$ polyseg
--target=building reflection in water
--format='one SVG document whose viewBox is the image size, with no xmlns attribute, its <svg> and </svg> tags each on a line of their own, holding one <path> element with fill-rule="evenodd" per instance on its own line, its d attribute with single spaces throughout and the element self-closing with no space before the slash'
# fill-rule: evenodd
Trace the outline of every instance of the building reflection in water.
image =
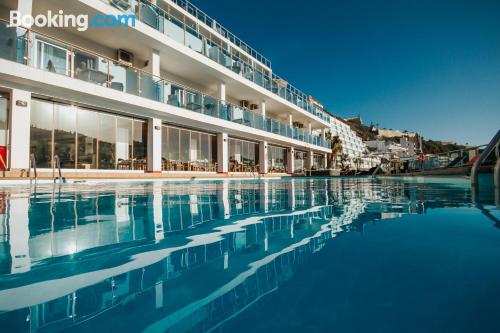
<svg viewBox="0 0 500 333">
<path fill-rule="evenodd" d="M 364 223 L 411 214 L 423 214 L 428 207 L 460 206 L 469 203 L 470 195 L 467 187 L 441 186 L 385 180 L 357 179 L 294 179 L 287 181 L 230 181 L 183 184 L 138 184 L 127 187 L 74 185 L 40 187 L 35 193 L 5 192 L 1 197 L 0 238 L 0 327 L 21 331 L 99 328 L 110 331 L 117 319 L 126 322 L 131 331 L 204 331 L 214 329 L 281 285 L 308 256 L 322 249 L 327 241 L 341 232 L 362 231 Z M 442 202 L 435 198 L 448 198 Z"/>
</svg>

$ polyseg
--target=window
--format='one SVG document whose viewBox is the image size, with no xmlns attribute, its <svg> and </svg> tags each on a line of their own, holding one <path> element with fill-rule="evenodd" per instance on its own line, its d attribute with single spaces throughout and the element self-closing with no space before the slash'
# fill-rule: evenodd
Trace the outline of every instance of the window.
<svg viewBox="0 0 500 333">
<path fill-rule="evenodd" d="M 55 104 L 54 111 L 54 156 L 57 155 L 59 159 L 61 168 L 76 168 L 76 125 L 77 109 L 71 106 Z"/>
<path fill-rule="evenodd" d="M 77 128 L 78 136 L 77 134 L 78 150 L 78 159 L 77 168 L 82 169 L 97 169 L 97 131 L 98 113 L 80 108 L 77 113 Z"/>
<path fill-rule="evenodd" d="M 34 154 L 37 168 L 48 168 L 52 167 L 52 140 L 53 118 L 53 104 L 34 100 L 31 106 L 30 129 L 30 153 Z"/>
<path fill-rule="evenodd" d="M 217 148 L 217 137 L 211 134 L 168 126 L 163 126 L 162 131 L 162 151 L 163 169 L 171 171 L 215 171 L 215 165 L 217 158 L 216 154 Z"/>
<path fill-rule="evenodd" d="M 60 158 L 61 168 L 70 169 L 124 169 L 128 170 L 134 168 L 144 170 L 147 164 L 147 122 L 133 119 L 67 105 L 54 103 L 38 100 L 32 100 L 30 139 L 30 153 L 35 155 L 37 167 L 42 168 L 51 168 L 56 154 Z M 132 163 L 134 159 L 139 161 L 135 167 Z"/>
</svg>

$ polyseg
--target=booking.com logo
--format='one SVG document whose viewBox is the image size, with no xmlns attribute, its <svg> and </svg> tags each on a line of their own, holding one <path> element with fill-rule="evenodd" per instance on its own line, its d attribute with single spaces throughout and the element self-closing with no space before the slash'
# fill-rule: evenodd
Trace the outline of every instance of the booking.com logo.
<svg viewBox="0 0 500 333">
<path fill-rule="evenodd" d="M 32 15 L 23 15 L 18 11 L 10 11 L 10 27 L 21 27 L 31 28 L 34 24 L 36 27 L 75 28 L 80 32 L 87 31 L 89 28 L 115 27 L 124 26 L 128 26 L 135 27 L 136 19 L 135 15 L 104 15 L 100 14 L 93 16 L 91 20 L 89 20 L 89 16 L 84 14 L 78 15 L 68 14 L 64 14 L 63 10 L 59 10 L 56 14 L 49 10 L 46 15 L 40 14 L 33 17 Z"/>
</svg>

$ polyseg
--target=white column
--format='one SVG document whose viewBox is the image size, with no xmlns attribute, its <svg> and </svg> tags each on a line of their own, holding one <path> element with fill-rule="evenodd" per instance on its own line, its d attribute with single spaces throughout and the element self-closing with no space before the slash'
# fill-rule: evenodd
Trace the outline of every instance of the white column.
<svg viewBox="0 0 500 333">
<path fill-rule="evenodd" d="M 324 163 L 323 168 L 326 169 L 328 168 L 328 154 L 324 154 Z"/>
<path fill-rule="evenodd" d="M 21 16 L 26 15 L 32 15 L 32 0 L 18 0 L 17 10 L 20 12 Z"/>
<path fill-rule="evenodd" d="M 287 149 L 287 173 L 292 174 L 294 173 L 294 149 L 293 147 L 289 147 L 291 148 Z"/>
<path fill-rule="evenodd" d="M 9 207 L 9 243 L 11 259 L 12 260 L 11 269 L 11 274 L 25 272 L 30 270 L 31 266 L 31 261 L 29 247 L 30 232 L 29 231 L 29 218 L 28 214 L 29 210 L 29 197 L 21 197 L 19 198 L 11 197 Z"/>
<path fill-rule="evenodd" d="M 10 134 L 10 151 L 8 152 L 10 164 L 9 167 L 12 169 L 29 169 L 30 137 L 30 121 L 31 99 L 31 92 L 21 90 L 13 89 L 11 96 L 11 103 L 9 120 L 10 124 L 9 128 Z"/>
<path fill-rule="evenodd" d="M 269 166 L 268 165 L 268 145 L 267 141 L 261 141 L 259 145 L 259 157 L 260 173 L 263 174 L 267 174 Z"/>
<path fill-rule="evenodd" d="M 312 132 L 312 123 L 310 122 L 308 122 L 307 126 L 307 130 L 310 135 Z"/>
<path fill-rule="evenodd" d="M 219 100 L 224 101 L 226 101 L 226 86 L 224 82 L 219 82 L 218 87 L 218 96 Z"/>
<path fill-rule="evenodd" d="M 159 77 L 161 76 L 160 63 L 160 52 L 157 50 L 153 49 L 151 53 L 151 71 L 153 75 Z"/>
<path fill-rule="evenodd" d="M 321 132 L 322 135 L 322 138 L 326 140 L 326 138 L 327 128 L 323 128 L 322 130 L 322 134 Z"/>
<path fill-rule="evenodd" d="M 288 115 L 288 125 L 291 127 L 293 127 L 293 116 L 290 112 Z"/>
<path fill-rule="evenodd" d="M 266 116 L 266 103 L 265 101 L 261 101 L 260 106 L 261 115 L 265 118 Z"/>
<path fill-rule="evenodd" d="M 161 119 L 155 118 L 148 120 L 148 153 L 147 151 L 148 159 L 147 158 L 148 165 L 148 172 L 157 173 L 161 173 L 162 169 L 162 124 Z"/>
<path fill-rule="evenodd" d="M 229 163 L 229 143 L 228 134 L 226 133 L 219 133 L 217 136 L 217 150 L 218 170 L 216 170 L 220 173 L 228 173 Z"/>
</svg>

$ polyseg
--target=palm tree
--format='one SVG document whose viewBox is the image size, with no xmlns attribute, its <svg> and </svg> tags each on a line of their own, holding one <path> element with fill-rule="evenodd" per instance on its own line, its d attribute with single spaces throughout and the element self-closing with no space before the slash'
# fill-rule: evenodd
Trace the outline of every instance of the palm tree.
<svg viewBox="0 0 500 333">
<path fill-rule="evenodd" d="M 349 158 L 348 154 L 342 154 L 340 155 L 340 159 L 342 166 L 343 167 L 344 167 L 346 162 L 347 162 Z"/>
<path fill-rule="evenodd" d="M 327 132 L 325 136 L 327 140 L 330 140 L 331 148 L 332 152 L 329 156 L 328 163 L 328 168 L 330 169 L 337 166 L 337 160 L 338 156 L 343 152 L 342 142 L 339 136 L 333 136 L 331 132 Z"/>
</svg>

